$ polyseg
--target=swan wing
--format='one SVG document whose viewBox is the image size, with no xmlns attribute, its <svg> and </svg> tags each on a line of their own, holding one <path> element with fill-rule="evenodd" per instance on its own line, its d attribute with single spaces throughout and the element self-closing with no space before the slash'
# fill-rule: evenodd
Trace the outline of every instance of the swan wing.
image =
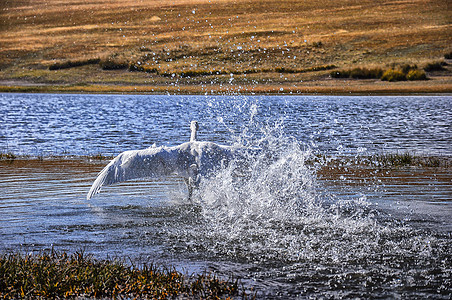
<svg viewBox="0 0 452 300">
<path fill-rule="evenodd" d="M 174 173 L 187 177 L 188 170 L 193 161 L 185 148 L 179 146 L 177 147 L 159 147 L 140 150 L 134 150 L 123 152 L 113 159 L 98 175 L 87 195 L 88 200 L 92 198 L 95 194 L 99 193 L 102 187 L 129 180 L 140 178 L 151 177 L 156 178 Z"/>
<path fill-rule="evenodd" d="M 198 142 L 192 151 L 196 152 L 197 164 L 199 168 L 199 174 L 204 177 L 209 175 L 225 165 L 226 165 L 233 159 L 235 152 L 233 147 L 220 145 L 210 142 Z"/>
<path fill-rule="evenodd" d="M 207 177 L 220 168 L 226 165 L 233 159 L 238 157 L 241 149 L 236 147 L 219 145 L 211 142 L 203 142 L 193 141 L 172 147 L 158 147 L 141 150 L 134 150 L 123 152 L 112 160 L 99 174 L 90 189 L 87 195 L 88 200 L 92 198 L 95 194 L 99 193 L 102 187 L 121 182 L 134 179 L 147 177 L 156 178 L 169 175 L 175 173 L 184 178 L 191 178 L 195 185 L 198 183 L 201 177 Z"/>
</svg>

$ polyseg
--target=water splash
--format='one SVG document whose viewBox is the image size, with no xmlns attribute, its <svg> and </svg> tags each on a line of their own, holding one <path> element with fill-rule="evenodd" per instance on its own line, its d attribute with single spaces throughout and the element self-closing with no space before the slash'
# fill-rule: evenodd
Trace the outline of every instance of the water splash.
<svg viewBox="0 0 452 300">
<path fill-rule="evenodd" d="M 290 262 L 294 263 L 307 262 L 315 262 L 321 265 L 364 264 L 387 257 L 429 257 L 435 239 L 428 235 L 419 233 L 401 222 L 388 218 L 369 203 L 365 196 L 346 201 L 324 196 L 322 185 L 316 177 L 317 165 L 312 163 L 315 159 L 313 152 L 304 144 L 285 134 L 283 119 L 264 123 L 259 121 L 259 106 L 253 102 L 249 107 L 249 121 L 240 133 L 229 127 L 223 117 L 216 119 L 234 135 L 234 144 L 249 150 L 244 159 L 236 160 L 221 170 L 214 177 L 202 180 L 198 193 L 200 216 L 198 226 L 172 229 L 178 241 L 184 240 L 190 249 L 220 258 L 225 257 L 244 261 L 261 263 Z"/>
<path fill-rule="evenodd" d="M 203 182 L 200 191 L 200 198 L 202 202 L 202 213 L 211 230 L 207 232 L 209 240 L 221 241 L 223 244 L 215 244 L 213 251 L 220 252 L 224 249 L 228 255 L 265 257 L 272 254 L 268 251 L 272 249 L 275 255 L 280 256 L 279 250 L 275 252 L 275 248 L 281 248 L 282 252 L 287 252 L 288 237 L 286 229 L 299 223 L 300 216 L 306 217 L 316 213 L 320 207 L 316 200 L 313 187 L 314 183 L 312 171 L 306 166 L 305 161 L 310 155 L 309 151 L 303 151 L 297 141 L 292 141 L 284 150 L 282 146 L 287 142 L 269 136 L 273 138 L 262 139 L 262 150 L 257 155 L 252 152 L 247 158 L 245 163 L 241 162 L 231 164 L 212 178 Z"/>
</svg>

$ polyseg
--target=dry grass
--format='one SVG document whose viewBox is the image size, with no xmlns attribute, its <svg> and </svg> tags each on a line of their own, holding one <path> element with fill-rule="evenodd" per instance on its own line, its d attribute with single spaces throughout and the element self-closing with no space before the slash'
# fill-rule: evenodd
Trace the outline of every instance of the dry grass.
<svg viewBox="0 0 452 300">
<path fill-rule="evenodd" d="M 254 85 L 259 90 L 271 90 L 271 85 L 304 86 L 306 82 L 314 81 L 320 85 L 330 85 L 329 72 L 318 67 L 334 65 L 340 68 L 367 67 L 384 67 L 392 63 L 424 64 L 440 60 L 451 51 L 451 27 L 447 0 L 378 1 L 360 0 L 336 1 L 282 1 L 268 0 L 246 1 L 220 0 L 179 0 L 170 2 L 161 0 L 124 1 L 91 0 L 83 1 L 40 0 L 36 1 L 11 1 L 1 4 L 0 59 L 0 80 L 65 85 L 82 84 L 91 86 L 105 84 L 170 86 L 230 85 L 237 89 L 237 85 Z M 68 64 L 96 59 L 121 65 L 122 70 L 106 71 L 99 66 L 75 66 L 69 69 L 52 71 L 48 68 L 56 64 Z M 442 91 L 452 91 L 452 82 L 448 68 L 439 83 Z M 123 68 L 131 64 L 153 72 L 131 72 Z M 278 70 L 312 70 L 308 72 L 278 72 Z M 230 80 L 230 73 L 239 75 Z"/>
<path fill-rule="evenodd" d="M 126 298 L 155 299 L 215 299 L 235 297 L 245 299 L 251 298 L 238 288 L 238 280 L 232 281 L 222 280 L 214 275 L 206 274 L 193 275 L 190 279 L 173 269 L 159 268 L 151 264 L 138 267 L 126 265 L 123 261 L 115 260 L 97 260 L 81 251 L 71 254 L 60 252 L 53 251 L 46 253 L 22 255 L 17 253 L 0 255 L 0 298 L 5 299 L 48 299 L 77 298 L 122 299 Z"/>
</svg>

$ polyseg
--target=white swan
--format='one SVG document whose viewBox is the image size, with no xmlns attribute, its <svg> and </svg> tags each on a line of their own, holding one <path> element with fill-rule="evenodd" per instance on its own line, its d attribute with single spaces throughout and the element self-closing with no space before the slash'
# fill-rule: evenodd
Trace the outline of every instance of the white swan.
<svg viewBox="0 0 452 300">
<path fill-rule="evenodd" d="M 197 121 L 192 121 L 190 126 L 191 130 L 191 135 L 190 142 L 184 143 L 178 146 L 168 147 L 163 146 L 159 147 L 154 147 L 142 150 L 136 150 L 126 151 L 120 154 L 116 157 L 101 171 L 91 187 L 87 195 L 88 200 L 92 198 L 95 194 L 99 193 L 102 187 L 121 182 L 133 179 L 149 177 L 156 178 L 173 174 L 183 177 L 187 185 L 190 199 L 192 195 L 192 191 L 199 183 L 201 177 L 207 176 L 220 167 L 226 164 L 234 158 L 238 148 L 231 146 L 224 146 L 209 142 L 201 142 L 196 140 L 198 125 Z"/>
</svg>

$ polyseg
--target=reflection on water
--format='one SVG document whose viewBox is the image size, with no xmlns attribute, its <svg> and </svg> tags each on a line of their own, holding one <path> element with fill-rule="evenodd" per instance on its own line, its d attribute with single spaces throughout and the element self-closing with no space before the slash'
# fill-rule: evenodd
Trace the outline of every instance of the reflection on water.
<svg viewBox="0 0 452 300">
<path fill-rule="evenodd" d="M 182 180 L 176 177 L 128 182 L 106 188 L 91 201 L 86 201 L 86 194 L 96 175 L 107 162 L 68 158 L 0 161 L 0 243 L 0 251 L 37 251 L 54 248 L 71 252 L 81 248 L 101 258 L 116 256 L 129 258 L 134 262 L 150 261 L 173 265 L 189 273 L 206 269 L 227 277 L 231 274 L 239 277 L 248 287 L 255 287 L 260 298 L 354 297 L 367 298 L 450 298 L 452 233 L 451 169 L 409 167 L 390 170 L 373 166 L 352 165 L 333 171 L 315 154 L 321 150 L 330 155 L 343 154 L 349 156 L 368 151 L 363 149 L 385 149 L 404 144 L 405 149 L 417 147 L 433 152 L 452 153 L 444 131 L 451 126 L 441 117 L 428 116 L 436 123 L 429 129 L 426 123 L 416 127 L 421 117 L 403 116 L 406 125 L 393 129 L 392 110 L 403 112 L 407 99 L 399 99 L 399 108 L 395 109 L 393 102 L 385 98 L 373 103 L 346 98 L 341 105 L 329 98 L 297 99 L 270 98 L 266 101 L 232 99 L 180 98 L 157 97 L 163 106 L 172 108 L 161 112 L 143 111 L 164 122 L 146 126 L 137 118 L 124 130 L 107 130 L 94 120 L 95 114 L 73 108 L 63 117 L 74 128 L 53 128 L 32 122 L 27 133 L 18 122 L 5 128 L 8 144 L 33 153 L 36 142 L 20 135 L 35 136 L 43 134 L 40 145 L 47 150 L 54 143 L 58 153 L 67 143 L 71 156 L 84 153 L 84 147 L 96 148 L 92 152 L 114 152 L 125 147 L 141 148 L 162 136 L 165 143 L 175 144 L 189 140 L 189 119 L 205 119 L 205 129 L 200 131 L 200 138 L 226 143 L 236 143 L 262 151 L 252 153 L 245 164 L 232 164 L 218 171 L 213 178 L 203 180 L 192 201 L 187 201 L 187 192 Z M 57 112 L 61 101 L 68 105 L 67 99 L 103 107 L 102 96 L 55 96 L 53 102 L 45 102 L 44 110 L 53 107 Z M 379 122 L 363 120 L 353 105 L 359 105 L 359 111 L 379 111 L 379 116 L 392 124 L 370 129 Z M 124 102 L 122 109 L 146 109 L 147 97 L 115 97 Z M 126 124 L 125 118 L 108 96 L 106 110 Z M 437 102 L 425 100 L 450 113 L 450 103 L 434 97 Z M 417 98 L 409 98 L 417 109 L 430 110 Z M 411 141 L 401 133 L 403 127 L 417 138 Z M 100 118 L 114 125 L 116 120 L 104 116 Z M 17 111 L 23 111 L 19 104 L 27 106 L 27 102 L 15 103 Z M 424 138 L 431 131 L 439 132 L 437 136 Z M 200 103 L 204 103 L 206 116 L 202 115 Z M 364 129 L 354 130 L 360 121 Z M 386 115 L 383 108 L 393 107 Z M 191 112 L 185 117 L 183 109 Z"/>
</svg>

